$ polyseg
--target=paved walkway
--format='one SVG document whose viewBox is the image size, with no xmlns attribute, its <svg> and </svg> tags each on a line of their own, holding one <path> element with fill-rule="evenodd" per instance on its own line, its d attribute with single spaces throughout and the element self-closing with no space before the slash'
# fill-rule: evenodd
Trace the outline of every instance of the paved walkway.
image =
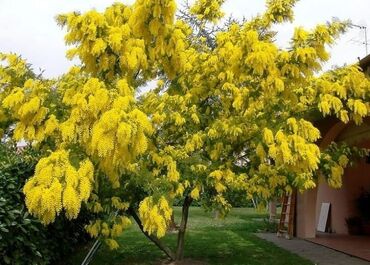
<svg viewBox="0 0 370 265">
<path fill-rule="evenodd" d="M 321 245 L 346 254 L 352 256 L 357 257 L 370 262 L 370 236 L 359 236 L 349 235 L 327 234 L 317 234 L 315 238 L 308 239 L 308 241 Z"/>
<path fill-rule="evenodd" d="M 280 247 L 298 255 L 312 261 L 317 265 L 370 265 L 370 262 L 369 262 L 356 258 L 350 256 L 323 246 L 303 240 L 294 238 L 295 239 L 287 240 L 283 238 L 277 238 L 276 234 L 270 233 L 257 233 L 256 235 L 261 238 L 265 240 L 269 241 Z"/>
</svg>

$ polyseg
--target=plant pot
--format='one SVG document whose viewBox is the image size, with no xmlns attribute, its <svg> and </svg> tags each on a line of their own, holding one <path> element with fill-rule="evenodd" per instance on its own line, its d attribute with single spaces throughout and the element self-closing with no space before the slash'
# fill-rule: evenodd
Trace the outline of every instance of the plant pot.
<svg viewBox="0 0 370 265">
<path fill-rule="evenodd" d="M 363 234 L 362 222 L 361 218 L 357 217 L 351 217 L 346 219 L 347 229 L 348 227 L 348 233 L 351 235 L 359 235 Z"/>
<path fill-rule="evenodd" d="M 363 234 L 368 235 L 370 235 L 370 221 L 365 221 L 367 222 L 363 222 L 362 226 Z"/>
<path fill-rule="evenodd" d="M 348 231 L 349 235 L 361 235 L 362 233 L 362 228 L 358 226 L 348 226 Z"/>
</svg>

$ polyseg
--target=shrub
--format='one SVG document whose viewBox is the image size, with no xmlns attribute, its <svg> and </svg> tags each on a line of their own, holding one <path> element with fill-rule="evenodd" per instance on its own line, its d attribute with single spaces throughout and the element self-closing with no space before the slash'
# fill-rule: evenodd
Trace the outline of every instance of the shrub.
<svg viewBox="0 0 370 265">
<path fill-rule="evenodd" d="M 244 192 L 240 190 L 234 190 L 234 191 L 229 193 L 226 195 L 226 199 L 231 203 L 233 207 L 250 207 L 250 208 L 254 207 L 252 202 L 251 199 L 248 199 L 245 193 L 245 190 Z"/>
<path fill-rule="evenodd" d="M 37 220 L 29 215 L 24 204 L 24 197 L 22 192 L 22 188 L 26 180 L 33 174 L 37 153 L 28 148 L 22 151 L 18 151 L 14 144 L 10 143 L 0 144 L 0 264 L 36 264 L 40 265 L 49 264 L 56 261 L 73 250 L 77 243 L 83 243 L 88 239 L 83 227 L 87 223 L 85 214 L 83 214 L 76 220 L 71 222 L 60 216 L 55 223 L 49 226 L 45 227 Z"/>
</svg>

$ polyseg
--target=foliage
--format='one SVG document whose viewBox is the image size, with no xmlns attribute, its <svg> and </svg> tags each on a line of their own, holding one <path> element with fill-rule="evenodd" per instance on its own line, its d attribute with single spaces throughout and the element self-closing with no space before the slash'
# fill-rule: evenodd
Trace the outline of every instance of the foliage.
<svg viewBox="0 0 370 265">
<path fill-rule="evenodd" d="M 351 235 L 359 235 L 363 234 L 363 219 L 362 221 L 361 217 L 349 217 L 347 218 L 346 219 L 346 224 L 348 229 L 348 233 Z"/>
<path fill-rule="evenodd" d="M 245 191 L 234 191 L 232 192 L 228 192 L 225 196 L 226 200 L 230 203 L 232 207 L 238 207 L 236 208 L 243 207 L 250 207 L 250 208 L 254 207 L 253 202 L 253 201 L 246 196 Z M 184 202 L 184 198 L 175 198 L 173 201 L 173 206 L 182 206 Z M 203 202 L 201 200 L 197 200 L 192 203 L 192 206 L 196 206 L 199 207 L 204 206 Z"/>
<path fill-rule="evenodd" d="M 363 187 L 360 194 L 358 197 L 355 202 L 356 202 L 357 209 L 358 213 L 358 216 L 353 216 L 346 218 L 346 226 L 347 224 L 349 234 L 360 235 L 369 235 L 370 233 L 370 213 L 369 215 L 370 209 L 370 192 L 365 190 Z"/>
<path fill-rule="evenodd" d="M 24 188 L 28 210 L 45 224 L 52 223 L 60 213 L 71 219 L 76 218 L 84 204 L 94 215 L 87 228 L 91 235 L 102 238 L 113 248 L 118 247 L 115 237 L 128 227 L 130 214 L 145 234 L 172 259 L 182 259 L 188 210 L 192 201 L 199 201 L 205 207 L 225 215 L 231 208 L 231 192 L 245 192 L 247 199 L 256 196 L 264 200 L 296 189 L 303 190 L 315 188 L 320 165 L 334 162 L 327 156 L 323 158 L 317 142 L 321 133 L 312 120 L 332 115 L 344 123 L 354 122 L 360 125 L 369 114 L 370 107 L 369 100 L 370 82 L 355 64 L 322 73 L 322 65 L 330 58 L 327 50 L 347 27 L 349 23 L 335 20 L 309 30 L 299 27 L 295 29 L 289 49 L 280 49 L 274 42 L 273 25 L 293 20 L 293 7 L 297 0 L 267 0 L 265 13 L 239 23 L 230 22 L 208 35 L 207 30 L 222 17 L 221 5 L 225 1 L 213 0 L 198 0 L 176 20 L 176 0 L 137 0 L 132 6 L 116 3 L 101 12 L 94 10 L 82 13 L 75 12 L 58 16 L 57 22 L 68 30 L 65 38 L 66 44 L 72 46 L 66 57 L 79 59 L 82 63 L 54 81 L 38 76 L 23 81 L 24 67 L 16 71 L 15 79 L 10 78 L 14 55 L 2 55 L 0 77 L 2 105 L 8 119 L 15 128 L 13 137 L 31 142 L 35 148 L 47 150 L 37 164 L 35 174 L 27 182 Z M 176 254 L 163 245 L 159 238 L 164 236 L 172 211 L 171 205 L 174 199 L 183 200 L 183 217 L 181 221 Z M 344 165 L 329 167 L 328 184 L 339 188 Z M 139 96 L 135 93 L 154 79 L 158 82 L 156 88 Z M 28 65 L 16 57 L 17 65 Z"/>
<path fill-rule="evenodd" d="M 269 218 L 265 218 L 263 221 L 264 223 L 264 227 L 262 231 L 265 232 L 273 233 L 277 233 L 278 231 L 279 224 L 278 222 L 274 220 L 275 221 L 270 221 Z"/>
<path fill-rule="evenodd" d="M 17 151 L 16 147 L 10 143 L 2 143 L 0 146 L 0 249 L 0 264 L 50 264 L 60 259 L 70 252 L 77 243 L 81 244 L 88 238 L 84 232 L 83 226 L 87 216 L 86 213 L 81 213 L 80 217 L 72 222 L 63 217 L 59 217 L 53 225 L 46 228 L 36 219 L 29 215 L 24 203 L 24 197 L 22 192 L 22 188 L 25 182 L 33 173 L 38 154 L 30 149 L 22 151 Z"/>
<path fill-rule="evenodd" d="M 242 191 L 238 190 L 240 191 L 229 192 L 226 194 L 225 195 L 226 200 L 229 201 L 232 207 L 254 207 L 253 202 L 253 201 L 246 196 L 245 191 Z"/>
<path fill-rule="evenodd" d="M 331 143 L 321 154 L 319 167 L 320 169 L 319 174 L 326 177 L 329 185 L 335 188 L 340 188 L 342 185 L 342 176 L 344 173 L 344 169 L 348 166 L 352 166 L 359 158 L 363 158 L 368 154 L 368 150 L 363 148 L 359 148 L 355 146 L 349 146 L 344 143 L 339 144 L 335 143 Z"/>
<path fill-rule="evenodd" d="M 356 200 L 357 208 L 360 214 L 360 217 L 368 221 L 370 220 L 370 192 L 364 190 L 363 189 L 360 195 Z"/>
</svg>

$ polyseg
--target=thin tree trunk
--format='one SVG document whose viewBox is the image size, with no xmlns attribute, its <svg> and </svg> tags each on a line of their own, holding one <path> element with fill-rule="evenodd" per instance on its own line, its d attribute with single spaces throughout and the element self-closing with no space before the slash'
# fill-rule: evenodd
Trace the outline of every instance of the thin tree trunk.
<svg viewBox="0 0 370 265">
<path fill-rule="evenodd" d="M 173 232 L 177 230 L 178 228 L 176 223 L 175 220 L 174 214 L 172 212 L 170 223 L 169 223 L 167 231 L 169 232 Z"/>
<path fill-rule="evenodd" d="M 178 233 L 177 247 L 176 254 L 176 260 L 182 260 L 184 255 L 184 251 L 185 235 L 187 225 L 189 210 L 189 208 L 191 204 L 193 199 L 191 197 L 187 196 L 186 195 L 182 209 L 182 217 L 181 222 Z"/>
<path fill-rule="evenodd" d="M 257 210 L 257 204 L 256 200 L 252 197 L 251 199 L 255 210 L 256 208 Z"/>
<path fill-rule="evenodd" d="M 275 223 L 276 221 L 276 203 L 275 199 L 271 199 L 269 202 L 268 206 L 269 214 L 269 222 L 271 223 Z"/>
<path fill-rule="evenodd" d="M 163 244 L 163 242 L 159 240 L 156 236 L 148 234 L 144 229 L 141 221 L 135 210 L 132 209 L 128 211 L 134 219 L 138 225 L 143 234 L 150 240 L 160 249 L 165 253 L 170 260 L 175 260 L 175 255 L 170 248 Z"/>
</svg>

